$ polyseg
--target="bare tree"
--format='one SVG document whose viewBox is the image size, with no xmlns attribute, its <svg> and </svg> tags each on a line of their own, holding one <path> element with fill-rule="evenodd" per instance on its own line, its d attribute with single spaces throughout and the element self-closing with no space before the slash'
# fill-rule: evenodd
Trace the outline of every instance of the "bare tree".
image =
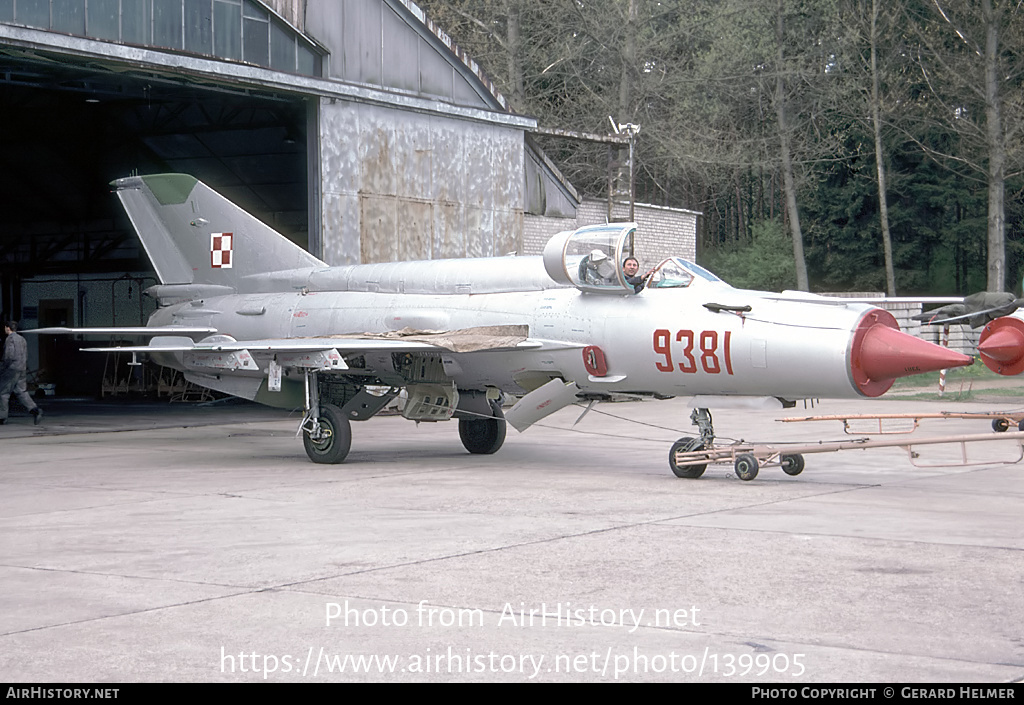
<svg viewBox="0 0 1024 705">
<path fill-rule="evenodd" d="M 987 245 L 987 290 L 1003 291 L 1006 284 L 1005 185 L 1011 166 L 1019 170 L 1024 156 L 1021 140 L 1024 106 L 1020 89 L 1024 68 L 1024 58 L 1021 53 L 1021 9 L 1019 3 L 1002 0 L 933 0 L 918 12 L 918 36 L 921 42 L 920 67 L 930 98 L 923 116 L 941 123 L 960 138 L 958 153 L 939 155 L 961 166 L 965 174 L 985 179 L 988 190 Z M 935 153 L 932 145 L 923 145 L 929 150 Z"/>
<path fill-rule="evenodd" d="M 777 0 L 776 31 L 775 35 L 777 47 L 775 79 L 774 106 L 776 110 L 780 160 L 784 186 L 786 208 L 790 228 L 797 279 L 797 290 L 809 291 L 809 281 L 804 253 L 804 247 L 797 202 L 791 150 L 791 129 L 787 112 L 786 68 L 785 43 L 785 9 L 784 0 Z"/>
<path fill-rule="evenodd" d="M 891 64 L 899 62 L 902 52 L 894 17 L 899 17 L 901 2 L 887 2 L 884 10 L 879 0 L 853 0 L 845 5 L 842 20 L 849 44 L 846 55 L 851 58 L 844 65 L 845 78 L 854 86 L 849 94 L 862 96 L 852 105 L 851 118 L 866 123 L 873 137 L 879 220 L 883 250 L 887 294 L 896 295 L 895 269 L 889 218 L 886 160 L 883 133 L 887 120 L 892 118 L 886 106 L 905 102 L 900 81 L 893 77 L 900 72 Z M 883 96 L 883 77 L 885 78 L 886 94 Z M 885 51 L 885 47 L 894 47 L 896 51 Z"/>
</svg>

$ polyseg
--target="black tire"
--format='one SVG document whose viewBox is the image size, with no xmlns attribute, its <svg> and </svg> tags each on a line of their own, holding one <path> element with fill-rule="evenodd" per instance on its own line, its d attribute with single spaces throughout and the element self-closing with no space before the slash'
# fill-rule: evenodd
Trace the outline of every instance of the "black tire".
<svg viewBox="0 0 1024 705">
<path fill-rule="evenodd" d="M 500 407 L 496 404 L 492 404 L 493 417 L 484 419 L 459 419 L 459 431 L 460 439 L 466 450 L 472 454 L 493 454 L 501 448 L 506 438 L 507 425 Z"/>
<path fill-rule="evenodd" d="M 1022 419 L 1018 424 L 1018 430 L 1024 432 L 1024 419 Z"/>
<path fill-rule="evenodd" d="M 737 476 L 744 481 L 751 481 L 758 475 L 759 467 L 757 459 L 751 454 L 744 453 L 737 456 L 734 464 L 734 468 Z"/>
<path fill-rule="evenodd" d="M 337 406 L 330 404 L 321 404 L 319 421 L 322 428 L 330 434 L 318 441 L 312 440 L 307 432 L 303 434 L 303 440 L 304 448 L 309 459 L 314 463 L 329 464 L 335 464 L 343 462 L 349 452 L 351 444 L 351 428 L 350 423 Z"/>
<path fill-rule="evenodd" d="M 997 418 L 992 421 L 992 427 L 994 431 L 999 432 L 1003 432 L 1007 431 L 1010 425 L 1010 421 L 1004 418 Z"/>
<path fill-rule="evenodd" d="M 674 475 L 679 478 L 686 479 L 696 479 L 702 476 L 706 469 L 707 464 L 697 465 L 677 466 L 676 462 L 676 452 L 680 450 L 686 452 L 693 452 L 704 450 L 704 446 L 698 439 L 691 437 L 682 437 L 675 442 L 670 449 L 669 458 L 669 464 Z"/>
<path fill-rule="evenodd" d="M 805 469 L 805 461 L 803 456 L 799 454 L 792 454 L 790 455 L 784 455 L 780 456 L 780 461 L 783 472 L 791 476 L 797 476 Z"/>
</svg>

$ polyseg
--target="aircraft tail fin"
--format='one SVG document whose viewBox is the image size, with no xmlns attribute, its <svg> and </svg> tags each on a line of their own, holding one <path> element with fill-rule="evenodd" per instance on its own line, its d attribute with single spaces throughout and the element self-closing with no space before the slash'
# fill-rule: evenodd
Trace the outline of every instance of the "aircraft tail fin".
<svg viewBox="0 0 1024 705">
<path fill-rule="evenodd" d="M 232 286 L 243 277 L 267 272 L 312 267 L 326 267 L 324 263 L 201 182 L 191 176 L 182 174 L 157 175 L 128 177 L 116 180 L 112 184 L 142 242 L 162 284 L 208 284 Z"/>
</svg>

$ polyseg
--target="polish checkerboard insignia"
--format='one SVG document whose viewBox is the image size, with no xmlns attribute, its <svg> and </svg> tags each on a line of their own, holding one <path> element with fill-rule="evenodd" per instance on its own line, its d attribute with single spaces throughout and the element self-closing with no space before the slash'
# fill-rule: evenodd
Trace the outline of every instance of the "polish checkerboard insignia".
<svg viewBox="0 0 1024 705">
<path fill-rule="evenodd" d="M 233 237 L 233 233 L 211 233 L 211 264 L 212 268 L 232 268 Z"/>
</svg>

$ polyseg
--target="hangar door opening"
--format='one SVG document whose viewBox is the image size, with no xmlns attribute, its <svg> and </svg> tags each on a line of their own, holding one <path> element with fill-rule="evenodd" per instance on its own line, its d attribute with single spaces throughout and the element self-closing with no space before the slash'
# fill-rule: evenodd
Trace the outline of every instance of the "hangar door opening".
<svg viewBox="0 0 1024 705">
<path fill-rule="evenodd" d="M 308 124 L 315 120 L 316 100 L 250 88 L 191 81 L 168 71 L 130 69 L 112 62 L 30 52 L 3 45 L 0 49 L 0 156 L 0 208 L 5 220 L 0 230 L 0 313 L 29 327 L 40 325 L 41 301 L 71 301 L 71 326 L 139 325 L 153 309 L 153 303 L 139 292 L 156 281 L 147 258 L 108 183 L 129 174 L 181 172 L 196 176 L 305 248 L 308 242 L 310 204 L 308 197 Z M 70 393 L 90 393 L 97 388 L 104 361 L 73 350 L 58 364 L 30 353 L 30 366 L 46 361 L 47 369 L 38 371 Z"/>
</svg>

